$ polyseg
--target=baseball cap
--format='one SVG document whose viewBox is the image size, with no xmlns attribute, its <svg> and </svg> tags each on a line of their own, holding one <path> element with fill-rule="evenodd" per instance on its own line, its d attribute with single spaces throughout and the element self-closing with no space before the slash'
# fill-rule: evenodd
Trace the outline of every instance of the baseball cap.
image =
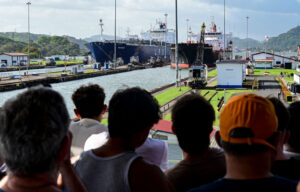
<svg viewBox="0 0 300 192">
<path fill-rule="evenodd" d="M 260 96 L 253 94 L 248 93 L 232 97 L 227 103 L 223 109 L 220 115 L 220 133 L 222 140 L 229 143 L 240 144 L 261 144 L 269 147 L 272 149 L 276 150 L 276 147 L 268 142 L 267 139 L 271 137 L 277 130 L 278 122 L 274 107 L 272 103 L 266 99 Z M 242 128 L 247 134 L 235 135 Z"/>
</svg>

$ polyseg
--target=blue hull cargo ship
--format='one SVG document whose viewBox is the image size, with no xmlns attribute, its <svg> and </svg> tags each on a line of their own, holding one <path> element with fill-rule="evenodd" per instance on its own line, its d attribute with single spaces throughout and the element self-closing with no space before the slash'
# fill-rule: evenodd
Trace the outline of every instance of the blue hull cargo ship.
<svg viewBox="0 0 300 192">
<path fill-rule="evenodd" d="M 118 42 L 117 45 L 116 57 L 118 58 L 122 58 L 124 64 L 128 64 L 130 62 L 130 58 L 133 56 L 138 56 L 139 60 L 140 63 L 144 63 L 148 62 L 151 57 L 158 58 L 162 58 L 169 62 L 170 58 L 170 43 L 165 46 L 158 45 L 152 44 L 153 45 L 141 43 L 137 44 L 128 42 Z M 108 41 L 104 42 L 93 42 L 86 44 L 96 62 L 101 64 L 102 66 L 105 62 L 112 61 L 113 61 L 114 49 L 114 42 Z"/>
<path fill-rule="evenodd" d="M 151 29 L 145 32 L 142 32 L 140 37 L 137 35 L 129 35 L 129 30 L 126 39 L 118 40 L 116 44 L 116 55 L 117 61 L 122 60 L 124 64 L 130 63 L 131 57 L 138 58 L 138 63 L 147 63 L 151 59 L 161 59 L 167 62 L 171 61 L 170 60 L 170 49 L 175 40 L 175 31 L 167 29 L 167 14 L 165 14 L 166 18 L 165 22 L 160 21 L 158 20 L 156 24 L 157 27 Z M 101 41 L 93 42 L 86 44 L 96 62 L 102 65 L 107 62 L 112 62 L 114 55 L 114 41 L 110 40 L 104 40 L 101 36 Z"/>
</svg>

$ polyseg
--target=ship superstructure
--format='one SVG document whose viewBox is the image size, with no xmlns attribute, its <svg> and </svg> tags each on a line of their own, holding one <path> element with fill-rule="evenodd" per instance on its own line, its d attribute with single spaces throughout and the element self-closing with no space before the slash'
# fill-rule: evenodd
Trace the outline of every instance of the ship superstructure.
<svg viewBox="0 0 300 192">
<path fill-rule="evenodd" d="M 166 61 L 170 61 L 170 48 L 172 43 L 174 43 L 174 32 L 167 28 L 167 22 L 157 21 L 155 27 L 150 29 L 146 32 L 141 33 L 141 38 L 137 35 L 130 35 L 129 32 L 126 38 L 117 41 L 116 48 L 116 55 L 119 60 L 122 59 L 125 65 L 126 64 L 130 63 L 130 57 L 138 57 L 139 63 L 145 63 L 152 59 L 163 59 Z M 102 64 L 103 66 L 105 62 L 109 62 L 113 61 L 114 47 L 114 42 L 105 40 L 102 42 L 93 42 L 86 44 L 96 62 Z"/>
<path fill-rule="evenodd" d="M 213 46 L 208 44 L 204 41 L 206 32 L 205 34 L 204 32 L 205 28 L 205 24 L 203 24 L 202 29 L 202 34 L 196 35 L 192 34 L 191 28 L 189 31 L 188 40 L 186 43 L 182 43 L 178 44 L 178 67 L 181 68 L 189 68 L 193 65 L 198 64 L 205 64 L 208 66 L 215 66 L 215 62 L 220 58 L 220 52 L 216 51 L 213 50 Z M 175 46 L 173 46 L 171 50 L 171 67 L 175 68 L 176 66 L 175 53 Z M 201 37 L 202 35 L 202 39 L 201 41 Z"/>
<path fill-rule="evenodd" d="M 205 44 L 207 44 L 213 47 L 213 51 L 216 52 L 222 52 L 223 50 L 227 50 L 231 48 L 230 45 L 230 39 L 232 39 L 232 34 L 226 34 L 225 37 L 225 47 L 224 44 L 224 33 L 221 31 L 217 29 L 217 26 L 214 21 L 214 20 L 213 16 L 211 19 L 210 28 L 205 32 L 204 39 Z M 190 29 L 189 33 L 189 37 L 190 41 L 196 40 L 194 41 L 200 42 L 200 38 L 201 34 L 199 33 L 195 34 L 194 35 Z"/>
</svg>

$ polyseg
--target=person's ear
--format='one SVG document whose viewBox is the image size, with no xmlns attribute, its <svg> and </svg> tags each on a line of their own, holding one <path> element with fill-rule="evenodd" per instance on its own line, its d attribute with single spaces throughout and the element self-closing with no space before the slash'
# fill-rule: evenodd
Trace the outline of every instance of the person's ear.
<svg viewBox="0 0 300 192">
<path fill-rule="evenodd" d="M 171 126 L 173 134 L 176 135 L 175 131 L 173 130 L 175 130 L 173 125 L 175 124 L 172 124 L 172 128 Z"/>
<path fill-rule="evenodd" d="M 215 136 L 216 143 L 217 143 L 220 148 L 222 148 L 221 141 L 220 131 L 216 131 Z"/>
<path fill-rule="evenodd" d="M 102 113 L 102 115 L 106 113 L 104 112 L 106 112 L 108 107 L 106 107 L 108 106 L 104 104 L 102 110 L 101 115 Z"/>
<path fill-rule="evenodd" d="M 135 144 L 137 148 L 138 147 L 140 146 L 147 140 L 149 133 L 150 129 L 145 129 L 141 131 L 135 134 L 137 135 L 135 136 L 136 140 Z"/>
<path fill-rule="evenodd" d="M 77 117 L 77 118 L 81 119 L 81 117 L 77 109 L 75 107 L 74 112 Z"/>
</svg>

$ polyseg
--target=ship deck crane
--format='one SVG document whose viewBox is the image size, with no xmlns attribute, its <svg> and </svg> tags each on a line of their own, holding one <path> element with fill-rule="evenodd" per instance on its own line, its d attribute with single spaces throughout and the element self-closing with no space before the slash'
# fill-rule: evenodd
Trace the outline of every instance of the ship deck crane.
<svg viewBox="0 0 300 192">
<path fill-rule="evenodd" d="M 191 80 L 188 85 L 194 89 L 200 89 L 205 87 L 207 83 L 207 65 L 204 64 L 204 47 L 205 43 L 204 39 L 205 31 L 205 23 L 203 23 L 201 28 L 201 32 L 200 43 L 198 44 L 197 51 L 197 56 L 195 61 L 193 65 L 190 67 L 189 72 L 189 76 Z"/>
</svg>

